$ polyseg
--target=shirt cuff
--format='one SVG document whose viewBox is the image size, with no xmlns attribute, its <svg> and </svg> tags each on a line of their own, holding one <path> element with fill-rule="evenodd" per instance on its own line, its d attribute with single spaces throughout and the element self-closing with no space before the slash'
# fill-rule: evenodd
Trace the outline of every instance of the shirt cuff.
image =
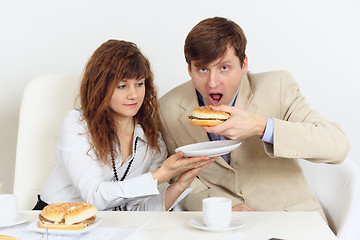
<svg viewBox="0 0 360 240">
<path fill-rule="evenodd" d="M 141 197 L 160 194 L 159 193 L 157 186 L 157 180 L 152 178 L 154 177 L 152 175 L 150 171 L 150 173 L 146 173 L 138 176 L 126 179 L 123 181 L 115 182 L 117 183 L 118 191 L 114 191 L 113 196 L 115 198 L 120 198 L 118 197 L 127 198 L 132 198 Z"/>
<path fill-rule="evenodd" d="M 267 117 L 267 121 L 265 130 L 263 138 L 261 138 L 261 140 L 268 143 L 273 144 L 273 119 L 269 117 Z"/>
</svg>

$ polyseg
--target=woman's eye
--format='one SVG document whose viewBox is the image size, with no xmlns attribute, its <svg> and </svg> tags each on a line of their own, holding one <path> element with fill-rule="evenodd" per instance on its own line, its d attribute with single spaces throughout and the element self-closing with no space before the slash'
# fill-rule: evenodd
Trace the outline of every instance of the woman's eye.
<svg viewBox="0 0 360 240">
<path fill-rule="evenodd" d="M 202 68 L 199 70 L 201 73 L 204 73 L 208 70 L 206 68 Z"/>
<path fill-rule="evenodd" d="M 146 83 L 143 82 L 140 82 L 136 85 L 138 86 L 142 86 Z"/>
<path fill-rule="evenodd" d="M 228 66 L 224 66 L 220 69 L 223 71 L 228 71 L 229 69 L 229 67 Z"/>
<path fill-rule="evenodd" d="M 125 85 L 120 85 L 116 88 L 121 89 L 125 88 Z"/>
</svg>

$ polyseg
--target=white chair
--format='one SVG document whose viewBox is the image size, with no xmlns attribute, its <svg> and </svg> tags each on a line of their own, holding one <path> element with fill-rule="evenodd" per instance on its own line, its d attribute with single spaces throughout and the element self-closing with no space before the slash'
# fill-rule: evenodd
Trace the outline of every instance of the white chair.
<svg viewBox="0 0 360 240">
<path fill-rule="evenodd" d="M 80 75 L 73 74 L 71 75 L 49 75 L 39 77 L 29 82 L 24 91 L 20 110 L 15 169 L 13 193 L 17 196 L 19 210 L 28 210 L 33 208 L 37 200 L 37 195 L 41 190 L 51 170 L 56 154 L 56 146 L 59 129 L 62 121 L 66 113 L 74 108 L 75 99 L 78 93 L 80 84 Z"/>
<path fill-rule="evenodd" d="M 299 160 L 299 163 L 303 170 L 309 185 L 310 189 L 322 205 L 328 220 L 330 227 L 340 240 L 356 240 L 360 239 L 360 169 L 355 163 L 348 159 L 346 159 L 343 163 L 334 165 L 326 164 L 313 163 L 303 160 Z"/>
</svg>

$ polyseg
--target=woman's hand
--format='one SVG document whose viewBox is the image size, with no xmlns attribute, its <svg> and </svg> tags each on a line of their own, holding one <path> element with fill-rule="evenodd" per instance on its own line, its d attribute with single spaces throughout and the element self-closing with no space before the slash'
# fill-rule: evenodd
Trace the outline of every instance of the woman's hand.
<svg viewBox="0 0 360 240">
<path fill-rule="evenodd" d="M 205 165 L 202 165 L 202 166 L 190 169 L 186 171 L 182 172 L 175 182 L 169 186 L 165 193 L 165 210 L 168 210 L 179 196 L 185 191 L 185 189 L 189 187 L 191 183 L 194 179 L 200 172 L 202 170 L 213 162 L 215 158 L 204 158 L 209 160 L 204 160 L 200 163 Z M 191 159 L 198 159 L 196 158 L 188 158 Z"/>
<path fill-rule="evenodd" d="M 161 167 L 153 172 L 152 171 L 153 178 L 157 180 L 159 184 L 167 181 L 174 177 L 186 172 L 192 169 L 197 170 L 197 169 L 201 169 L 214 161 L 214 158 L 212 158 L 205 156 L 187 158 L 183 158 L 183 152 L 180 151 L 172 155 L 164 161 Z M 191 172 L 191 171 L 183 176 L 185 181 L 185 178 L 192 178 L 192 179 L 197 175 L 194 175 L 201 171 L 196 172 L 196 171 Z M 190 181 L 188 179 L 184 182 Z"/>
<path fill-rule="evenodd" d="M 190 186 L 190 185 L 194 179 L 201 171 L 212 163 L 213 162 L 210 162 L 205 165 L 201 167 L 192 169 L 189 170 L 180 174 L 180 175 L 174 183 L 174 184 L 178 184 L 178 185 L 183 191 Z M 215 159 L 214 157 L 213 159 Z"/>
</svg>

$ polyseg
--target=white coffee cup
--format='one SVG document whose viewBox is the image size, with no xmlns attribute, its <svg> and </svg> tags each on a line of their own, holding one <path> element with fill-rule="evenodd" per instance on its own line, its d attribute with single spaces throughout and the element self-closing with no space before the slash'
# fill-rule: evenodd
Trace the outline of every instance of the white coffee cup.
<svg viewBox="0 0 360 240">
<path fill-rule="evenodd" d="M 15 195 L 13 194 L 0 194 L 0 222 L 4 222 L 8 223 L 15 222 L 17 215 L 17 200 Z"/>
<path fill-rule="evenodd" d="M 231 221 L 232 205 L 231 201 L 229 198 L 219 197 L 209 197 L 211 198 L 207 198 L 203 199 L 202 203 L 203 215 L 203 221 L 208 228 L 215 229 L 223 229 L 228 227 Z"/>
</svg>

